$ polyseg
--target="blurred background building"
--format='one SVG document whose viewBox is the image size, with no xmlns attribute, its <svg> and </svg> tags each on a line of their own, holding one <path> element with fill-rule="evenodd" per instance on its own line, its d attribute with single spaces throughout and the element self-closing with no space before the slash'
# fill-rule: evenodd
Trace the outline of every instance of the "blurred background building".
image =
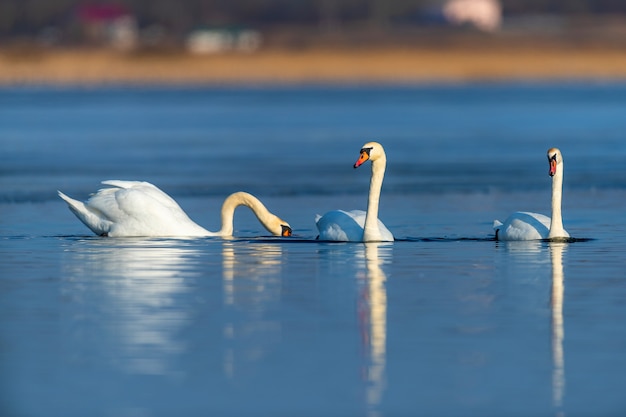
<svg viewBox="0 0 626 417">
<path fill-rule="evenodd" d="M 479 36 L 510 37 L 518 34 L 547 36 L 572 42 L 596 39 L 626 45 L 626 1 L 621 0 L 178 0 L 0 0 L 0 42 L 5 45 L 26 43 L 46 47 L 104 46 L 125 50 L 147 48 L 168 50 L 185 48 L 194 53 L 210 53 L 234 50 L 248 52 L 265 47 L 294 47 L 347 45 L 352 46 L 367 46 L 373 44 L 416 44 L 441 43 L 459 34 Z"/>
</svg>

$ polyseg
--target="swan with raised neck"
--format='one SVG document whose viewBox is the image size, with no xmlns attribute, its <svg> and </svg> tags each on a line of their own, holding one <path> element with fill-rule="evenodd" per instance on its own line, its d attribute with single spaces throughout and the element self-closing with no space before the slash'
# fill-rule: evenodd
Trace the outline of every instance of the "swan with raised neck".
<svg viewBox="0 0 626 417">
<path fill-rule="evenodd" d="M 552 178 L 551 197 L 551 218 L 538 213 L 526 212 L 516 212 L 509 216 L 503 223 L 498 220 L 494 221 L 494 227 L 496 240 L 530 240 L 545 239 L 556 240 L 567 239 L 571 235 L 563 228 L 562 211 L 562 196 L 564 164 L 562 154 L 558 148 L 550 148 L 547 152 L 547 156 L 549 164 L 549 174 Z"/>
<path fill-rule="evenodd" d="M 371 161 L 371 174 L 367 206 L 367 211 L 357 210 L 348 211 L 336 210 L 328 212 L 322 216 L 316 216 L 316 222 L 319 232 L 319 239 L 323 240 L 338 241 L 368 242 L 375 241 L 394 241 L 393 235 L 378 218 L 380 196 L 386 167 L 386 156 L 383 146 L 377 142 L 368 142 L 361 147 L 359 159 L 355 163 L 353 168 L 358 168 L 367 161 Z"/>
</svg>

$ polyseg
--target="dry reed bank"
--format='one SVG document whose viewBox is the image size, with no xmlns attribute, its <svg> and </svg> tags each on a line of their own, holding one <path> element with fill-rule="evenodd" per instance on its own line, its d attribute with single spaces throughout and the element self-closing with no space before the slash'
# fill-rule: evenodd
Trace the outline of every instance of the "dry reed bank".
<svg viewBox="0 0 626 417">
<path fill-rule="evenodd" d="M 617 47 L 564 47 L 551 45 L 537 46 L 522 45 L 517 47 L 467 48 L 461 46 L 431 47 L 385 47 L 375 46 L 371 48 L 319 47 L 302 49 L 274 48 L 261 50 L 253 53 L 223 53 L 214 55 L 198 56 L 182 53 L 126 53 L 104 49 L 59 49 L 26 51 L 15 48 L 0 50 L 0 85 L 25 85 L 42 84 L 65 85 L 87 85 L 115 83 L 130 84 L 260 84 L 329 83 L 386 83 L 461 82 L 483 80 L 603 80 L 626 79 L 626 49 Z"/>
</svg>

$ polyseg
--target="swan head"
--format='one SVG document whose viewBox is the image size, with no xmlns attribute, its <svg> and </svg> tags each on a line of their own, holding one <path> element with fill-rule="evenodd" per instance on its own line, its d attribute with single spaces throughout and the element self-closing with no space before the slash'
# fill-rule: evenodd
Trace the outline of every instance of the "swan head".
<svg viewBox="0 0 626 417">
<path fill-rule="evenodd" d="M 557 166 L 563 162 L 562 156 L 560 150 L 557 148 L 550 148 L 547 152 L 547 156 L 549 163 L 549 174 L 551 177 L 555 175 L 556 174 Z"/>
<path fill-rule="evenodd" d="M 288 223 L 277 216 L 270 213 L 268 217 L 262 220 L 262 223 L 264 226 L 272 235 L 277 236 L 288 237 L 292 236 L 292 228 Z"/>
<path fill-rule="evenodd" d="M 275 220 L 275 224 L 272 228 L 272 233 L 277 236 L 287 237 L 292 236 L 292 229 L 288 223 L 276 216 Z"/>
<path fill-rule="evenodd" d="M 360 155 L 358 159 L 354 165 L 354 168 L 357 168 L 367 161 L 369 160 L 373 162 L 382 157 L 385 157 L 385 153 L 383 148 L 381 144 L 377 142 L 368 142 L 362 146 L 360 151 Z"/>
<path fill-rule="evenodd" d="M 281 224 L 281 236 L 286 237 L 292 236 L 292 228 L 287 224 Z"/>
</svg>

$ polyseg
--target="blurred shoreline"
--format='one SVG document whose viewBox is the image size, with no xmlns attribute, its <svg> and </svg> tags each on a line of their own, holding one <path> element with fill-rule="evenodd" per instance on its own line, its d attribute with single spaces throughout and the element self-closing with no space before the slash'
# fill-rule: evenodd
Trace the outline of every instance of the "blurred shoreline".
<svg viewBox="0 0 626 417">
<path fill-rule="evenodd" d="M 193 55 L 185 52 L 165 51 L 140 51 L 126 52 L 109 49 L 65 48 L 0 48 L 0 86 L 48 85 L 91 85 L 114 84 L 137 85 L 184 85 L 343 84 L 402 84 L 440 82 L 459 83 L 477 81 L 613 81 L 626 80 L 626 49 L 621 45 L 575 45 L 533 44 L 493 45 L 478 47 L 469 45 L 419 46 L 389 46 L 355 47 L 323 45 L 299 49 L 281 48 L 269 48 L 249 53 L 229 52 L 206 55 Z"/>
<path fill-rule="evenodd" d="M 309 1 L 297 2 L 299 7 L 287 8 L 279 1 L 257 3 L 258 7 L 246 8 L 255 2 L 237 1 L 222 5 L 212 2 L 161 2 L 163 7 L 157 7 L 147 0 L 132 2 L 133 7 L 106 2 L 35 0 L 30 7 L 0 10 L 0 25 L 13 30 L 0 35 L 0 85 L 88 85 L 111 84 L 149 85 L 330 84 L 457 83 L 479 81 L 626 81 L 626 8 L 620 2 L 566 1 L 545 1 L 535 5 L 497 0 L 454 0 L 420 1 L 413 5 L 398 1 L 377 0 L 351 5 L 345 2 Z"/>
</svg>

